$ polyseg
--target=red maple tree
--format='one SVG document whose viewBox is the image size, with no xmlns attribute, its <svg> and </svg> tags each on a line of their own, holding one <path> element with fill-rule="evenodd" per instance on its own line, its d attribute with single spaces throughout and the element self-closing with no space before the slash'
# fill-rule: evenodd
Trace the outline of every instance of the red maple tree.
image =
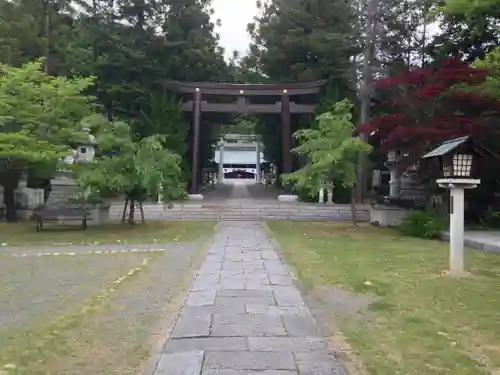
<svg viewBox="0 0 500 375">
<path fill-rule="evenodd" d="M 375 83 L 376 114 L 370 122 L 361 125 L 358 132 L 368 134 L 373 144 L 380 145 L 383 151 L 400 150 L 405 156 L 404 164 L 413 164 L 426 152 L 440 142 L 460 136 L 469 135 L 484 139 L 490 137 L 495 132 L 494 119 L 500 117 L 500 100 L 463 89 L 483 83 L 488 71 L 471 67 L 466 63 L 454 58 L 449 58 L 433 66 L 408 70 L 400 75 L 379 80 Z"/>
</svg>

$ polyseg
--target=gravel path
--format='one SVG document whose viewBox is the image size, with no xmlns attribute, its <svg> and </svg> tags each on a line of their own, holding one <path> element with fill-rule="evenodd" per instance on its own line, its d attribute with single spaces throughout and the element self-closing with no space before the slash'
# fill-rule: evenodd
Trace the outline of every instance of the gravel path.
<svg viewBox="0 0 500 375">
<path fill-rule="evenodd" d="M 37 248 L 7 247 L 1 248 L 5 256 L 0 258 L 0 333 L 2 344 L 0 348 L 0 370 L 5 363 L 24 363 L 15 374 L 56 373 L 62 375 L 135 375 L 142 364 L 149 356 L 158 339 L 158 327 L 170 319 L 174 320 L 181 306 L 177 301 L 182 298 L 193 276 L 191 268 L 197 269 L 203 255 L 204 246 L 199 243 L 171 243 L 173 244 L 73 246 L 41 247 Z M 23 353 L 37 343 L 30 338 L 34 331 L 38 335 L 52 335 L 51 328 L 54 321 L 60 317 L 81 310 L 93 300 L 99 300 L 103 290 L 109 290 L 99 308 L 80 315 L 75 325 L 69 326 L 50 339 L 50 346 L 46 346 L 26 363 Z M 141 267 L 141 271 L 129 276 L 136 267 Z M 115 284 L 120 278 L 126 281 Z M 143 252 L 148 249 L 156 251 Z"/>
<path fill-rule="evenodd" d="M 125 274 L 143 260 L 144 255 L 132 254 L 126 256 L 108 255 L 104 256 L 72 257 L 5 258 L 0 261 L 0 283 L 2 287 L 0 291 L 0 336 L 3 330 L 21 327 L 53 318 L 53 314 L 64 311 L 70 306 L 77 306 L 98 293 L 104 284 Z"/>
<path fill-rule="evenodd" d="M 164 244 L 160 243 L 140 244 L 119 244 L 121 243 L 111 244 L 73 245 L 44 245 L 36 247 L 32 246 L 9 246 L 0 248 L 0 255 L 14 256 L 18 257 L 24 254 L 27 256 L 43 256 L 53 254 L 63 255 L 74 254 L 89 254 L 107 251 L 122 252 L 140 252 L 169 250 L 176 251 L 192 247 L 192 243 L 182 243 L 172 243 Z"/>
<path fill-rule="evenodd" d="M 74 361 L 68 361 L 58 374 L 67 375 L 107 374 L 114 375 L 135 375 L 151 354 L 151 348 L 157 345 L 158 336 L 166 334 L 160 331 L 169 320 L 173 322 L 181 306 L 180 302 L 185 294 L 184 288 L 188 287 L 193 275 L 190 271 L 192 267 L 198 268 L 202 252 L 197 244 L 172 247 L 164 254 L 156 256 L 145 272 L 140 274 L 138 279 L 129 284 L 118 293 L 109 304 L 107 313 L 100 316 L 97 320 L 91 317 L 82 324 L 85 328 L 73 339 L 73 343 L 70 347 L 86 364 L 84 368 L 76 370 Z M 100 332 L 97 338 L 95 332 Z"/>
<path fill-rule="evenodd" d="M 219 225 L 214 241 L 208 251 L 170 338 L 157 364 L 153 375 L 299 375 L 346 375 L 344 368 L 331 353 L 299 291 L 293 284 L 293 279 L 278 256 L 263 227 L 258 223 L 227 223 Z"/>
</svg>

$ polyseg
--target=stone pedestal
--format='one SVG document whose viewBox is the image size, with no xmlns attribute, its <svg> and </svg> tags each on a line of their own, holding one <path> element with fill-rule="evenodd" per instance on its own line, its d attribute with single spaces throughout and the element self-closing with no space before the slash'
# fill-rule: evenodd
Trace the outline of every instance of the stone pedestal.
<svg viewBox="0 0 500 375">
<path fill-rule="evenodd" d="M 285 194 L 283 195 L 279 195 L 278 197 L 278 201 L 285 202 L 297 202 L 298 200 L 298 196 L 296 195 L 289 194 Z"/>
<path fill-rule="evenodd" d="M 261 183 L 261 153 L 260 144 L 259 140 L 257 140 L 256 147 L 256 181 L 257 183 Z"/>
<path fill-rule="evenodd" d="M 378 204 L 375 204 L 370 207 L 370 221 L 371 223 L 381 227 L 393 227 L 399 225 L 409 212 L 409 210 L 398 207 Z"/>
<path fill-rule="evenodd" d="M 102 205 L 104 206 L 90 208 L 89 211 L 91 216 L 91 220 L 88 223 L 89 226 L 100 226 L 109 223 L 110 217 L 110 206 L 106 205 Z"/>
<path fill-rule="evenodd" d="M 333 188 L 328 188 L 327 191 L 327 204 L 331 204 L 330 205 L 334 203 L 333 200 Z"/>
<path fill-rule="evenodd" d="M 321 204 L 324 204 L 324 196 L 325 190 L 324 188 L 320 188 L 319 191 L 319 202 L 317 203 Z"/>
<path fill-rule="evenodd" d="M 219 155 L 218 174 L 218 182 L 222 183 L 224 180 L 224 147 L 221 145 L 219 149 Z"/>
</svg>

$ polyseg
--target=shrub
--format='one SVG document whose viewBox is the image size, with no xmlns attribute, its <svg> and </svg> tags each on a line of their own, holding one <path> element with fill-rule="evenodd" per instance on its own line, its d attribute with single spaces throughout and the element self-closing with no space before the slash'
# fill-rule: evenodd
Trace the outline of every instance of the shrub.
<svg viewBox="0 0 500 375">
<path fill-rule="evenodd" d="M 435 213 L 424 211 L 412 211 L 401 222 L 398 227 L 399 232 L 407 236 L 429 239 L 436 239 L 440 237 L 445 227 L 443 219 Z"/>
</svg>

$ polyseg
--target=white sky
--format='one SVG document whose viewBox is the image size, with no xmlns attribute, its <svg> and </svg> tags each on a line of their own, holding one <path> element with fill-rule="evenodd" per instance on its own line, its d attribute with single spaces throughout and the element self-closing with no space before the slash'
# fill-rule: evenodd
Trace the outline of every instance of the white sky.
<svg viewBox="0 0 500 375">
<path fill-rule="evenodd" d="M 246 30 L 247 24 L 253 21 L 253 17 L 259 12 L 256 6 L 256 0 L 213 0 L 212 5 L 215 11 L 214 20 L 220 19 L 222 23 L 222 27 L 215 29 L 220 35 L 220 45 L 225 48 L 225 53 L 226 57 L 231 57 L 234 49 L 245 55 L 251 42 Z"/>
</svg>

